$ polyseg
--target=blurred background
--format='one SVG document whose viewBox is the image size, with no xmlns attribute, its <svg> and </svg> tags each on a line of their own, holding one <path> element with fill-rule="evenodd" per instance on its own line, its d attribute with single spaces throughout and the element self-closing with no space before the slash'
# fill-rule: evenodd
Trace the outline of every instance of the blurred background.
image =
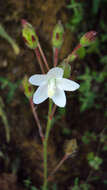
<svg viewBox="0 0 107 190">
<path fill-rule="evenodd" d="M 71 68 L 71 78 L 80 84 L 80 89 L 72 93 L 67 93 L 67 106 L 63 109 L 57 108 L 53 122 L 54 126 L 51 131 L 48 149 L 49 158 L 48 162 L 49 172 L 53 169 L 63 156 L 68 142 L 72 139 L 76 140 L 78 146 L 75 155 L 71 156 L 62 166 L 53 177 L 50 183 L 50 189 L 55 190 L 102 190 L 107 189 L 107 108 L 107 18 L 107 0 L 52 0 L 22 0 L 0 0 L 0 190 L 36 190 L 42 185 L 43 177 L 43 169 L 42 146 L 39 136 L 38 130 L 34 120 L 28 99 L 25 97 L 22 86 L 22 80 L 25 75 L 31 76 L 33 74 L 41 72 L 34 52 L 26 47 L 21 34 L 22 30 L 21 19 L 25 19 L 32 24 L 38 34 L 41 45 L 51 68 L 53 64 L 53 52 L 51 44 L 52 32 L 58 21 L 61 20 L 65 30 L 64 37 L 64 42 L 60 52 L 59 63 L 70 54 L 78 43 L 82 35 L 89 31 L 93 30 L 97 32 L 97 37 L 94 43 L 81 52 L 81 56 L 72 63 Z M 38 113 L 44 132 L 47 118 L 47 110 L 48 100 L 37 107 Z"/>
</svg>

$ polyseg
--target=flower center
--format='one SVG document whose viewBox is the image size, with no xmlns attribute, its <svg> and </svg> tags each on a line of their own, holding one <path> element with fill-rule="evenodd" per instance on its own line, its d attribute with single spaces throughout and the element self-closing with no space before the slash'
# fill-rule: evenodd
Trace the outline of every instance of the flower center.
<svg viewBox="0 0 107 190">
<path fill-rule="evenodd" d="M 53 78 L 49 80 L 48 83 L 48 95 L 50 99 L 55 93 L 56 89 L 56 80 L 57 79 Z"/>
</svg>

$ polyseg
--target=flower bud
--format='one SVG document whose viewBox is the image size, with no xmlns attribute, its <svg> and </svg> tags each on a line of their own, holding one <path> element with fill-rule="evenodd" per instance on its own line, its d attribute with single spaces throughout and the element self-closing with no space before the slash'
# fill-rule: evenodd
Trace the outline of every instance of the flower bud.
<svg viewBox="0 0 107 190">
<path fill-rule="evenodd" d="M 60 21 L 59 22 L 55 27 L 53 31 L 52 42 L 53 47 L 56 48 L 61 48 L 63 42 L 63 38 L 64 30 L 63 26 Z"/>
<path fill-rule="evenodd" d="M 60 67 L 64 70 L 64 74 L 63 77 L 66 78 L 70 78 L 71 74 L 71 66 L 65 61 L 64 61 L 58 66 Z"/>
<path fill-rule="evenodd" d="M 28 78 L 26 74 L 22 81 L 22 84 L 24 91 L 25 96 L 29 99 L 30 98 L 31 98 L 34 92 L 33 88 L 28 81 Z"/>
<path fill-rule="evenodd" d="M 22 19 L 21 23 L 22 21 L 22 28 L 23 26 L 22 31 L 22 35 L 25 42 L 25 43 L 29 48 L 34 49 L 38 46 L 38 38 L 34 29 L 31 24 L 26 21 L 27 20 Z"/>
<path fill-rule="evenodd" d="M 80 40 L 80 44 L 83 46 L 88 46 L 95 41 L 96 36 L 97 32 L 95 31 L 91 31 L 89 32 L 88 32 L 82 36 Z"/>
<path fill-rule="evenodd" d="M 68 140 L 65 145 L 65 154 L 67 155 L 71 155 L 76 152 L 78 147 L 76 139 L 71 139 L 73 140 Z"/>
</svg>

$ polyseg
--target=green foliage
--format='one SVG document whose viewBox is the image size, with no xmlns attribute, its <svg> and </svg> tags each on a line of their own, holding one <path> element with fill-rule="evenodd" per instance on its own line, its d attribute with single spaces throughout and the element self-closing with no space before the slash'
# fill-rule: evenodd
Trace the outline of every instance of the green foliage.
<svg viewBox="0 0 107 190">
<path fill-rule="evenodd" d="M 77 27 L 78 28 L 80 24 L 83 19 L 83 10 L 82 3 L 79 3 L 74 0 L 71 0 L 69 5 L 67 5 L 67 8 L 73 10 L 73 15 L 70 19 L 68 23 L 67 22 L 66 27 L 70 29 L 70 30 L 74 32 L 76 29 L 77 31 Z"/>
<path fill-rule="evenodd" d="M 107 151 L 107 135 L 105 133 L 101 133 L 100 137 L 99 141 L 100 139 L 100 141 L 103 145 L 102 149 L 103 151 Z M 105 127 L 103 131 L 105 131 L 105 130 L 107 127 Z"/>
<path fill-rule="evenodd" d="M 105 65 L 104 69 L 99 73 L 100 72 L 91 71 L 88 66 L 87 68 L 86 66 L 85 73 L 77 78 L 81 80 L 82 81 L 84 82 L 81 82 L 81 86 L 79 90 L 80 92 L 80 94 L 79 99 L 81 103 L 80 110 L 82 112 L 88 109 L 93 107 L 98 108 L 100 108 L 102 106 L 102 102 L 105 101 L 103 102 L 107 101 L 107 99 L 105 95 L 107 92 L 107 86 L 105 82 L 105 81 L 107 77 L 107 65 Z M 96 103 L 97 99 L 102 99 L 104 100 L 100 102 L 100 104 L 98 104 Z M 103 84 L 102 94 L 101 92 L 100 94 L 100 87 L 101 89 Z"/>
<path fill-rule="evenodd" d="M 89 164 L 93 169 L 98 170 L 103 161 L 103 159 L 98 156 L 96 156 L 95 157 L 94 152 L 90 152 L 87 156 L 87 159 Z"/>
<path fill-rule="evenodd" d="M 26 179 L 25 181 L 24 179 L 24 184 L 27 189 L 30 190 L 40 190 L 38 189 L 34 186 L 33 187 L 32 183 L 30 179 Z"/>
<path fill-rule="evenodd" d="M 6 99 L 7 97 L 6 102 L 9 103 L 12 101 L 12 100 L 14 96 L 16 89 L 19 87 L 20 81 L 18 81 L 15 83 L 10 82 L 7 78 L 3 77 L 0 77 L 0 81 L 1 85 L 0 88 L 2 89 L 6 89 L 4 88 L 8 87 L 8 93 Z"/>
<path fill-rule="evenodd" d="M 83 136 L 82 135 L 82 140 L 84 144 L 88 144 L 92 141 L 96 141 L 97 138 L 95 133 L 92 133 L 88 131 L 87 130 Z"/>
<path fill-rule="evenodd" d="M 9 42 L 13 49 L 16 55 L 19 54 L 20 49 L 19 48 L 15 41 L 9 36 L 1 24 L 0 25 L 0 36 L 7 40 Z"/>
<path fill-rule="evenodd" d="M 96 95 L 91 89 L 92 77 L 91 73 L 90 75 L 90 70 L 87 66 L 85 72 L 85 73 L 77 78 L 79 78 L 79 79 L 83 81 L 81 84 L 81 88 L 79 89 L 80 93 L 79 99 L 81 103 L 80 112 L 81 110 L 81 112 L 86 110 L 87 109 L 92 107 L 93 106 Z"/>
<path fill-rule="evenodd" d="M 72 190 L 89 190 L 91 186 L 92 185 L 90 185 L 86 183 L 79 184 L 79 178 L 75 178 L 74 183 L 74 187 L 73 185 Z"/>
</svg>

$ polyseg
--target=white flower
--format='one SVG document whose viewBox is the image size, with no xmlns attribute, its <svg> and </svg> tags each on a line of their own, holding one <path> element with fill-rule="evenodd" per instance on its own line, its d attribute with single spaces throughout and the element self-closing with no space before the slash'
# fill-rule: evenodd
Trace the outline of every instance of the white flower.
<svg viewBox="0 0 107 190">
<path fill-rule="evenodd" d="M 64 90 L 65 91 L 74 91 L 79 88 L 80 85 L 77 83 L 71 80 L 63 78 L 63 74 L 64 72 L 62 68 L 56 67 L 54 68 L 53 68 L 46 74 L 37 74 L 30 77 L 29 82 L 34 85 L 39 86 L 35 93 L 34 93 L 33 97 L 33 101 L 35 104 L 39 104 L 46 100 L 47 98 L 51 98 L 56 105 L 60 107 L 64 107 L 66 104 L 66 98 Z"/>
</svg>

